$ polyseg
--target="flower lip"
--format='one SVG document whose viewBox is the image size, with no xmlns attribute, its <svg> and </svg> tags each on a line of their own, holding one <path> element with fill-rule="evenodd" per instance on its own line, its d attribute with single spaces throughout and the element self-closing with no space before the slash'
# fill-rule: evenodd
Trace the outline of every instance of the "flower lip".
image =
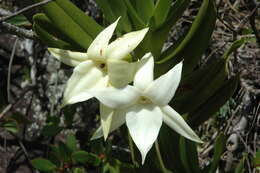
<svg viewBox="0 0 260 173">
<path fill-rule="evenodd" d="M 140 96 L 139 100 L 138 98 L 138 103 L 141 104 L 151 104 L 152 102 L 150 99 L 144 96 Z"/>
</svg>

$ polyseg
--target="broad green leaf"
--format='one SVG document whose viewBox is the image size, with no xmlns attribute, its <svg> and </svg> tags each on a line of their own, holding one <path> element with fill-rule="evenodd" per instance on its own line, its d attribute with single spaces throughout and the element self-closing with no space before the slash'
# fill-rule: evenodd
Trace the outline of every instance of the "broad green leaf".
<svg viewBox="0 0 260 173">
<path fill-rule="evenodd" d="M 76 23 L 90 36 L 91 36 L 93 40 L 98 34 L 98 33 L 102 31 L 103 27 L 100 25 L 94 20 L 77 7 L 72 3 L 68 0 L 56 0 L 57 5 L 63 9 L 75 22 Z"/>
<path fill-rule="evenodd" d="M 38 36 L 43 42 L 47 42 L 46 44 L 50 47 L 55 47 L 51 45 L 54 43 L 52 42 L 59 44 L 57 48 L 64 48 L 72 50 L 79 50 L 83 51 L 83 49 L 67 36 L 63 34 L 60 30 L 55 27 L 50 20 L 46 15 L 42 13 L 39 13 L 33 16 L 33 18 L 34 23 L 33 27 Z M 65 47 L 62 46 L 65 45 Z"/>
<path fill-rule="evenodd" d="M 47 172 L 52 171 L 53 171 L 57 168 L 55 164 L 54 164 L 50 161 L 42 158 L 38 158 L 38 159 L 31 160 L 31 163 L 33 167 L 41 171 Z"/>
<path fill-rule="evenodd" d="M 184 113 L 189 112 L 194 110 L 203 103 L 209 98 L 223 85 L 224 81 L 227 76 L 226 65 L 227 61 L 224 59 L 220 59 L 216 63 L 212 63 L 214 64 L 209 66 L 213 67 L 211 68 L 210 69 L 206 67 L 207 69 L 206 73 L 201 74 L 200 79 L 197 81 L 200 81 L 199 84 L 196 80 L 196 82 L 192 83 L 181 83 L 180 87 L 183 87 L 184 91 L 182 92 L 178 92 L 176 95 L 175 99 L 173 99 L 171 103 L 175 109 L 181 113 Z M 197 75 L 193 77 L 197 78 Z M 187 90 L 185 87 L 187 87 L 188 86 Z"/>
<path fill-rule="evenodd" d="M 127 9 L 125 4 L 124 1 L 120 0 L 95 0 L 98 5 L 102 10 L 107 21 L 109 21 L 109 23 L 113 23 L 118 17 L 121 17 L 118 24 L 117 29 L 118 31 L 122 32 L 122 31 L 126 32 L 130 32 L 132 28 L 132 27 L 127 14 Z"/>
<path fill-rule="evenodd" d="M 74 135 L 71 134 L 67 136 L 66 142 L 66 146 L 73 152 L 78 150 L 77 143 L 77 141 Z"/>
<path fill-rule="evenodd" d="M 143 20 L 143 22 L 144 20 L 146 24 L 147 23 L 153 14 L 154 8 L 154 0 L 136 0 L 136 10 L 139 15 Z"/>
<path fill-rule="evenodd" d="M 73 171 L 73 173 L 88 173 L 83 169 L 85 168 L 74 168 Z"/>
<path fill-rule="evenodd" d="M 155 9 L 153 13 L 153 17 L 152 17 L 151 21 L 155 27 L 156 28 L 160 27 L 166 20 L 168 16 L 169 11 L 170 11 L 172 0 L 158 0 L 156 3 Z"/>
<path fill-rule="evenodd" d="M 93 38 L 77 23 L 78 21 L 77 19 L 73 18 L 61 7 L 55 2 L 51 2 L 47 4 L 42 6 L 42 8 L 47 17 L 49 18 L 54 26 L 60 30 L 60 32 L 61 32 L 72 40 L 76 43 L 83 49 L 87 49 L 93 40 Z M 69 0 L 63 0 L 64 2 Z M 40 0 L 36 0 L 38 1 Z"/>
<path fill-rule="evenodd" d="M 152 52 L 152 53 L 156 60 L 159 56 L 160 56 L 162 48 L 169 35 L 169 32 L 171 28 L 175 25 L 178 20 L 183 14 L 184 11 L 187 7 L 190 1 L 191 0 L 177 0 L 171 7 L 171 12 L 175 15 L 169 16 L 171 15 L 168 16 L 166 21 L 160 27 L 158 26 L 154 26 L 154 18 L 151 19 L 149 27 L 150 27 L 149 31 L 140 47 L 142 47 L 141 55 L 138 56 L 141 57 L 147 52 Z M 164 73 L 166 72 L 172 67 L 171 64 L 165 63 L 163 64 L 159 64 L 161 65 L 156 64 L 156 66 L 161 66 L 156 69 L 156 75 L 159 76 Z M 180 43 L 174 43 L 174 47 L 175 46 Z M 161 71 L 159 75 L 158 69 Z M 166 65 L 167 67 L 164 66 Z"/>
<path fill-rule="evenodd" d="M 128 12 L 129 15 L 132 20 L 136 30 L 141 29 L 145 27 L 146 27 L 145 23 L 141 18 L 133 6 L 129 0 L 124 0 L 125 4 L 127 8 Z"/>
<path fill-rule="evenodd" d="M 178 48 L 172 49 L 171 47 L 166 51 L 164 52 L 157 63 L 161 64 L 162 63 L 169 63 L 173 66 L 179 62 L 183 59 L 184 59 L 184 69 L 183 73 L 186 74 L 192 71 L 197 64 L 204 51 L 205 51 L 208 45 L 208 43 L 210 39 L 215 26 L 216 16 L 216 9 L 215 9 L 213 0 L 204 0 L 196 17 L 188 33 L 181 43 L 176 47 Z"/>
<path fill-rule="evenodd" d="M 218 166 L 218 164 L 225 149 L 226 141 L 226 137 L 222 133 L 217 137 L 214 147 L 214 153 L 212 162 L 209 173 L 215 173 Z"/>
<path fill-rule="evenodd" d="M 185 168 L 187 173 L 199 173 L 201 172 L 199 167 L 198 156 L 196 143 L 193 142 L 184 138 L 185 137 L 180 137 L 180 144 L 179 144 L 181 160 Z"/>
<path fill-rule="evenodd" d="M 163 124 L 160 131 L 158 138 L 159 146 L 160 146 L 160 150 L 164 163 L 165 167 L 170 170 L 174 173 L 182 173 L 186 172 L 186 170 L 180 158 L 180 151 L 179 147 L 175 147 L 175 146 L 179 146 L 179 142 L 180 138 L 179 134 L 176 133 L 170 128 L 164 124 Z"/>
<path fill-rule="evenodd" d="M 195 110 L 194 111 L 189 113 L 188 119 L 189 121 L 193 126 L 194 127 L 196 127 L 209 118 L 217 111 L 218 111 L 221 106 L 225 104 L 228 99 L 232 96 L 237 88 L 237 87 L 239 80 L 239 75 L 233 77 L 226 81 L 225 82 L 222 87 L 215 92 L 214 95 L 207 100 L 200 106 Z"/>
<path fill-rule="evenodd" d="M 24 15 L 19 15 L 15 16 L 5 21 L 8 23 L 18 26 L 30 26 L 31 24 L 26 18 Z"/>
<path fill-rule="evenodd" d="M 73 161 L 74 159 L 75 161 L 83 164 L 88 163 L 92 164 L 94 166 L 98 166 L 101 162 L 100 158 L 94 154 L 90 153 L 80 150 L 81 151 L 77 151 L 73 152 L 72 157 Z"/>
<path fill-rule="evenodd" d="M 61 40 L 54 36 L 48 33 L 49 32 L 45 30 L 38 25 L 39 24 L 34 23 L 33 25 L 33 29 L 35 33 L 36 33 L 38 37 L 42 42 L 50 47 L 58 48 L 63 49 L 67 49 L 71 50 L 75 49 L 71 46 L 71 44 Z"/>
</svg>

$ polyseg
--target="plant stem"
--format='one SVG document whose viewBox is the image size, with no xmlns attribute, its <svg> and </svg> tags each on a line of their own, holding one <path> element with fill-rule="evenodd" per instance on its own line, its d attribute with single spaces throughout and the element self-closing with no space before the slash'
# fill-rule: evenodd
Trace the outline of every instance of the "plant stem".
<svg viewBox="0 0 260 173">
<path fill-rule="evenodd" d="M 165 166 L 162 159 L 161 153 L 159 147 L 158 141 L 156 139 L 155 144 L 156 154 L 159 161 L 159 163 L 163 172 L 166 173 L 168 173 L 168 171 Z"/>
</svg>

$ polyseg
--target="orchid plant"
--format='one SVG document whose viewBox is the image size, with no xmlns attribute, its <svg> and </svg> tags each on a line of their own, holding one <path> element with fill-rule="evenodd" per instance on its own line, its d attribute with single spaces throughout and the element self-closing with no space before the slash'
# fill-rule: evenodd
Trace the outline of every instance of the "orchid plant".
<svg viewBox="0 0 260 173">
<path fill-rule="evenodd" d="M 228 73 L 227 65 L 229 56 L 232 51 L 228 50 L 220 59 L 202 68 L 197 65 L 207 47 L 216 23 L 216 8 L 213 0 L 203 0 L 200 9 L 187 34 L 182 35 L 172 46 L 164 46 L 172 28 L 180 18 L 189 5 L 190 0 L 178 0 L 174 1 L 162 0 L 95 0 L 96 4 L 100 7 L 103 13 L 103 24 L 98 23 L 79 9 L 68 0 L 56 0 L 41 7 L 43 13 L 36 14 L 33 19 L 33 28 L 39 39 L 47 45 L 50 53 L 56 58 L 65 64 L 73 67 L 73 72 L 66 85 L 63 98 L 62 106 L 82 102 L 94 97 L 100 102 L 100 113 L 101 125 L 92 136 L 92 140 L 102 137 L 106 140 L 111 132 L 126 124 L 131 137 L 141 154 L 143 167 L 149 172 L 159 169 L 155 160 L 147 158 L 148 151 L 154 152 L 152 146 L 157 139 L 159 145 L 156 149 L 156 153 L 161 166 L 159 170 L 165 172 L 173 171 L 178 173 L 187 172 L 214 172 L 221 156 L 216 152 L 217 157 L 208 167 L 202 170 L 198 165 L 197 148 L 196 142 L 201 144 L 201 140 L 192 129 L 197 127 L 217 111 L 233 94 L 237 86 L 238 76 L 227 79 Z M 154 163 L 152 167 L 146 168 L 144 162 L 148 159 Z M 135 153 L 135 149 L 130 147 L 131 153 Z M 131 154 L 133 163 L 137 159 Z M 118 38 L 113 37 L 114 32 Z"/>
<path fill-rule="evenodd" d="M 86 53 L 74 52 L 52 48 L 48 50 L 58 59 L 68 65 L 75 66 L 72 76 L 68 81 L 64 94 L 64 104 L 72 104 L 77 102 L 84 101 L 94 96 L 101 102 L 100 108 L 102 129 L 105 139 L 107 138 L 109 132 L 116 129 L 126 122 L 128 128 L 133 140 L 141 152 L 142 158 L 142 163 L 144 163 L 147 152 L 150 150 L 158 135 L 163 121 L 177 132 L 187 138 L 197 142 L 201 142 L 198 136 L 191 129 L 180 115 L 168 105 L 175 93 L 181 80 L 182 62 L 178 64 L 168 72 L 153 82 L 154 60 L 150 52 L 144 56 L 139 62 L 131 63 L 121 60 L 127 57 L 132 50 L 142 41 L 148 29 L 143 29 L 139 31 L 128 33 L 114 41 L 108 45 L 110 39 L 115 29 L 119 19 L 103 30 L 94 40 L 88 49 Z M 100 130 L 98 130 L 92 139 L 99 137 Z M 134 86 L 126 85 L 133 81 Z"/>
</svg>

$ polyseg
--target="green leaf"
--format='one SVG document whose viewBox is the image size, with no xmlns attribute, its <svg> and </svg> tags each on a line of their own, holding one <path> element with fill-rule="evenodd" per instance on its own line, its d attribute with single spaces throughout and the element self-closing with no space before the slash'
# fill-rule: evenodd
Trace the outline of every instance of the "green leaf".
<svg viewBox="0 0 260 173">
<path fill-rule="evenodd" d="M 179 144 L 181 160 L 185 168 L 187 173 L 197 173 L 201 172 L 199 166 L 198 158 L 197 147 L 195 143 L 189 140 L 184 138 L 185 137 L 181 137 L 180 140 L 180 144 Z"/>
<path fill-rule="evenodd" d="M 86 50 L 89 46 L 93 40 L 91 36 L 79 25 L 78 20 L 79 19 L 75 19 L 75 16 L 71 17 L 70 14 L 67 13 L 67 9 L 64 9 L 55 2 L 51 2 L 41 7 L 46 15 L 51 21 L 54 26 L 59 29 L 60 32 L 68 37 L 76 44 L 81 47 L 81 48 Z M 70 6 L 73 10 L 75 8 L 74 5 L 67 0 L 63 0 L 62 2 L 68 4 L 66 3 L 70 3 L 69 9 Z M 64 2 L 67 1 L 69 2 Z"/>
<path fill-rule="evenodd" d="M 103 27 L 97 23 L 97 22 L 87 15 L 81 10 L 68 0 L 56 0 L 57 5 L 63 9 L 75 22 L 76 23 L 87 33 L 92 37 L 93 40 L 101 31 L 102 31 Z"/>
<path fill-rule="evenodd" d="M 136 30 L 139 29 L 141 29 L 145 27 L 146 26 L 144 21 L 142 20 L 137 12 L 129 0 L 124 0 L 125 4 L 127 8 L 128 12 L 129 15 L 132 20 Z"/>
<path fill-rule="evenodd" d="M 94 166 L 98 166 L 101 162 L 100 158 L 94 154 L 86 152 L 82 150 L 81 151 L 77 151 L 73 152 L 72 157 L 73 161 L 74 159 L 75 161 L 83 164 L 88 163 L 92 164 Z"/>
<path fill-rule="evenodd" d="M 33 167 L 41 171 L 47 172 L 52 171 L 53 171 L 57 168 L 56 165 L 55 165 L 50 161 L 42 158 L 38 158 L 38 159 L 31 160 L 31 163 Z"/>
<path fill-rule="evenodd" d="M 245 162 L 245 161 L 247 158 L 247 154 L 244 156 L 243 157 L 240 161 L 235 170 L 235 173 L 244 173 L 245 171 L 245 166 L 244 168 Z"/>
<path fill-rule="evenodd" d="M 55 125 L 46 125 L 42 130 L 42 134 L 45 136 L 51 137 L 55 136 L 63 130 L 63 128 Z"/>
<path fill-rule="evenodd" d="M 236 76 L 231 78 L 224 83 L 222 87 L 215 92 L 214 95 L 213 95 L 194 111 L 189 113 L 188 120 L 191 124 L 192 126 L 196 127 L 213 115 L 216 111 L 218 111 L 221 106 L 225 104 L 228 99 L 232 96 L 237 88 L 237 87 L 239 80 L 239 75 Z"/>
<path fill-rule="evenodd" d="M 184 89 L 176 93 L 175 99 L 172 100 L 171 105 L 178 111 L 183 114 L 184 113 L 193 111 L 197 108 L 208 99 L 223 85 L 224 81 L 227 76 L 227 70 L 226 68 L 227 60 L 223 59 L 221 59 L 208 66 L 207 68 L 207 66 L 203 69 L 191 74 L 190 75 L 189 79 L 184 82 L 181 82 L 181 83 L 180 87 Z M 199 83 L 197 81 L 199 81 L 201 81 Z M 188 87 L 187 89 L 184 87 Z M 203 72 L 205 73 L 200 73 Z M 197 79 L 196 81 L 194 80 Z"/>
<path fill-rule="evenodd" d="M 33 16 L 34 28 L 35 31 L 39 37 L 44 43 L 45 39 L 47 42 L 46 44 L 50 47 L 54 47 L 51 45 L 53 41 L 53 40 L 57 42 L 61 42 L 61 46 L 57 47 L 60 48 L 64 44 L 68 46 L 64 48 L 66 48 L 72 50 L 79 50 L 83 51 L 85 49 L 83 49 L 78 45 L 69 37 L 61 32 L 60 31 L 59 29 L 55 27 L 48 17 L 44 14 L 43 13 L 39 13 Z M 40 31 L 38 31 L 36 27 L 40 27 Z M 51 37 L 51 39 L 48 38 Z M 72 43 L 74 44 L 71 44 Z"/>
<path fill-rule="evenodd" d="M 258 169 L 260 169 L 260 149 L 258 149 L 254 158 L 253 157 L 253 161 L 254 167 L 256 167 Z"/>
<path fill-rule="evenodd" d="M 85 168 L 74 168 L 73 171 L 73 173 L 88 173 L 83 169 Z"/>
<path fill-rule="evenodd" d="M 49 34 L 48 31 L 47 31 L 37 24 L 35 22 L 33 25 L 33 29 L 34 31 L 42 42 L 50 47 L 64 49 L 74 50 L 73 46 L 71 46 L 71 44 L 66 42 L 59 39 L 53 35 Z"/>
<path fill-rule="evenodd" d="M 66 146 L 73 152 L 78 150 L 77 143 L 77 141 L 74 135 L 70 134 L 71 135 L 68 135 L 66 142 Z"/>
<path fill-rule="evenodd" d="M 60 158 L 66 163 L 71 161 L 71 158 L 72 152 L 68 147 L 67 145 L 60 141 L 58 144 L 58 150 Z"/>
<path fill-rule="evenodd" d="M 240 39 L 233 42 L 229 49 L 227 49 L 227 52 L 226 50 L 223 56 L 223 58 L 227 59 L 231 53 L 238 49 L 240 47 L 244 44 L 251 41 L 255 41 L 255 38 L 249 37 L 244 37 Z"/>
<path fill-rule="evenodd" d="M 18 26 L 30 26 L 31 24 L 26 18 L 24 15 L 19 15 L 15 16 L 5 21 L 8 23 Z"/>
<path fill-rule="evenodd" d="M 226 137 L 222 133 L 217 137 L 214 147 L 214 152 L 213 159 L 210 169 L 209 173 L 215 173 L 222 155 L 224 151 L 226 142 Z"/>
<path fill-rule="evenodd" d="M 12 133 L 18 133 L 19 129 L 18 124 L 15 120 L 9 119 L 5 121 L 0 125 L 0 126 L 4 128 L 6 130 Z"/>
<path fill-rule="evenodd" d="M 169 11 L 170 11 L 172 0 L 158 0 L 156 3 L 155 9 L 153 14 L 153 18 L 151 19 L 152 23 L 154 23 L 153 25 L 157 28 L 161 26 L 166 20 L 168 16 Z M 180 2 L 179 0 L 178 2 Z"/>
<path fill-rule="evenodd" d="M 196 17 L 188 33 L 181 43 L 177 46 L 178 47 L 173 49 L 174 45 L 166 50 L 162 55 L 157 63 L 161 64 L 166 62 L 172 66 L 173 66 L 179 62 L 183 59 L 184 59 L 184 66 L 183 73 L 186 74 L 192 71 L 197 64 L 203 53 L 206 49 L 208 45 L 208 43 L 210 39 L 215 26 L 216 16 L 216 9 L 215 9 L 213 0 L 204 0 Z"/>
<path fill-rule="evenodd" d="M 179 146 L 180 135 L 175 132 L 170 128 L 167 125 L 163 124 L 160 130 L 159 137 L 158 135 L 158 140 L 160 148 L 160 151 L 166 168 L 170 170 L 174 173 L 182 173 L 186 172 L 185 166 L 183 164 L 180 158 L 180 151 L 179 147 L 175 147 L 175 146 Z"/>
<path fill-rule="evenodd" d="M 142 49 L 142 54 L 138 57 L 142 57 L 146 52 L 152 52 L 152 53 L 156 60 L 159 56 L 160 56 L 162 48 L 169 35 L 169 31 L 183 14 L 184 11 L 187 7 L 190 1 L 188 0 L 177 0 L 173 5 L 170 12 L 175 14 L 167 18 L 167 20 L 160 26 L 155 26 L 154 17 L 151 20 L 149 26 L 150 29 L 146 36 L 141 45 Z M 164 67 L 158 67 L 156 71 L 156 75 L 159 76 L 163 74 L 169 70 L 172 66 L 170 66 L 166 68 Z M 158 68 L 161 72 L 159 75 L 158 72 Z M 166 63 L 162 65 L 167 65 L 167 63 Z M 173 44 L 176 45 L 177 43 Z M 158 66 L 158 65 L 159 64 L 155 65 Z"/>
<path fill-rule="evenodd" d="M 64 108 L 63 109 L 64 116 L 66 125 L 70 127 L 71 126 L 72 126 L 74 118 L 74 117 L 76 110 L 77 106 L 75 105 L 72 105 L 68 106 Z"/>
<path fill-rule="evenodd" d="M 143 20 L 146 24 L 148 22 L 153 14 L 154 8 L 154 0 L 137 0 L 136 3 L 136 10 L 138 14 Z"/>
</svg>

